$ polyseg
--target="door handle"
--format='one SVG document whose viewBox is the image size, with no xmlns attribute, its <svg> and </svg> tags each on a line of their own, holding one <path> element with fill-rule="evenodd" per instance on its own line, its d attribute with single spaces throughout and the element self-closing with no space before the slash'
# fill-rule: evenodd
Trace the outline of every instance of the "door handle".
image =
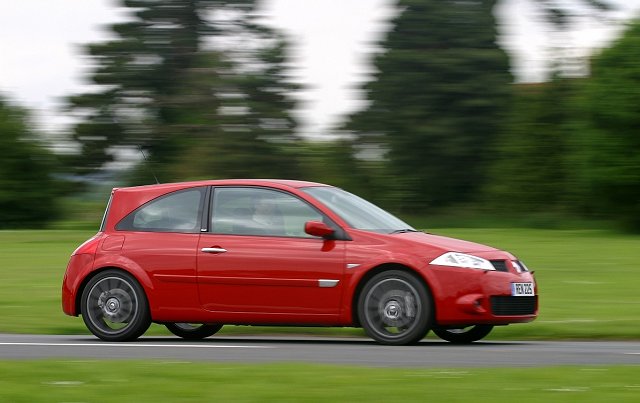
<svg viewBox="0 0 640 403">
<path fill-rule="evenodd" d="M 223 248 L 217 247 L 208 247 L 210 248 L 204 247 L 206 248 L 202 248 L 201 251 L 207 253 L 211 253 L 215 254 L 227 252 L 227 250 Z"/>
</svg>

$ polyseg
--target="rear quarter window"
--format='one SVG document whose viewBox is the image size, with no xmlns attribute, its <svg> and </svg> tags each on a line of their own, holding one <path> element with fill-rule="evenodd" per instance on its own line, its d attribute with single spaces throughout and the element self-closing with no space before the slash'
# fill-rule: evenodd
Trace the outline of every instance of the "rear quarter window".
<svg viewBox="0 0 640 403">
<path fill-rule="evenodd" d="M 116 225 L 116 230 L 161 232 L 172 232 L 193 233 L 200 232 L 201 216 L 203 208 L 205 192 L 205 188 L 200 187 L 174 192 L 160 197 L 150 201 L 135 210 L 129 214 Z"/>
</svg>

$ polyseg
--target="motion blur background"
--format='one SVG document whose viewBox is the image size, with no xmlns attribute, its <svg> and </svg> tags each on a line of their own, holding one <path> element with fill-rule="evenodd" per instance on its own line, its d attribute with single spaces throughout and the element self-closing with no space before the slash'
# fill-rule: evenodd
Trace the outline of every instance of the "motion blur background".
<svg viewBox="0 0 640 403">
<path fill-rule="evenodd" d="M 640 0 L 397 0 L 136 0 L 114 1 L 24 0 L 0 4 L 0 228 L 96 228 L 111 187 L 154 183 L 153 171 L 161 182 L 234 177 L 273 177 L 312 180 L 337 185 L 371 200 L 423 228 L 441 225 L 452 226 L 614 227 L 626 231 L 640 231 L 640 43 Z"/>
</svg>

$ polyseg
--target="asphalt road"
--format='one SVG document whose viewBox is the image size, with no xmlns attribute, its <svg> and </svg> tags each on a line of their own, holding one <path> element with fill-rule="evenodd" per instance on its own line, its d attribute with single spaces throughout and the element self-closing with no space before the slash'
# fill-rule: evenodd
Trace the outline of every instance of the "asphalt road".
<svg viewBox="0 0 640 403">
<path fill-rule="evenodd" d="M 200 341 L 192 342 L 170 337 L 144 337 L 135 342 L 123 343 L 107 343 L 90 336 L 0 335 L 0 359 L 31 359 L 54 358 L 79 359 L 155 359 L 177 361 L 245 362 L 250 363 L 279 362 L 299 362 L 384 367 L 512 367 L 563 365 L 640 364 L 640 342 L 576 342 L 572 341 L 526 342 L 504 342 L 486 341 L 464 346 L 460 346 L 438 341 L 426 341 L 414 346 L 383 346 L 363 338 L 291 337 L 252 337 L 248 336 L 226 337 L 213 337 Z"/>
</svg>

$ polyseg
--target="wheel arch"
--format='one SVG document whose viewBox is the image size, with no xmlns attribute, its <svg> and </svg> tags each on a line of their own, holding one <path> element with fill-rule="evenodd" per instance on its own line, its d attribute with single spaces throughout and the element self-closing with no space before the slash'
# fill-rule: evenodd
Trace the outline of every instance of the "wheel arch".
<svg viewBox="0 0 640 403">
<path fill-rule="evenodd" d="M 107 265 L 96 269 L 90 272 L 82 281 L 78 287 L 76 292 L 74 304 L 75 311 L 80 315 L 81 310 L 82 296 L 87 285 L 92 279 L 101 273 L 110 270 L 120 271 L 133 277 L 140 285 L 145 294 L 150 310 L 152 305 L 150 294 L 148 290 L 153 287 L 148 277 L 142 279 L 134 272 L 118 266 L 111 266 Z"/>
<path fill-rule="evenodd" d="M 433 289 L 428 280 L 417 270 L 411 267 L 401 263 L 383 263 L 368 270 L 359 280 L 351 299 L 350 304 L 352 315 L 352 319 L 354 327 L 361 327 L 361 324 L 358 312 L 358 301 L 364 287 L 369 280 L 376 275 L 382 272 L 392 270 L 399 270 L 410 274 L 416 277 L 426 288 L 431 299 L 430 304 L 435 319 L 435 308 Z"/>
</svg>

